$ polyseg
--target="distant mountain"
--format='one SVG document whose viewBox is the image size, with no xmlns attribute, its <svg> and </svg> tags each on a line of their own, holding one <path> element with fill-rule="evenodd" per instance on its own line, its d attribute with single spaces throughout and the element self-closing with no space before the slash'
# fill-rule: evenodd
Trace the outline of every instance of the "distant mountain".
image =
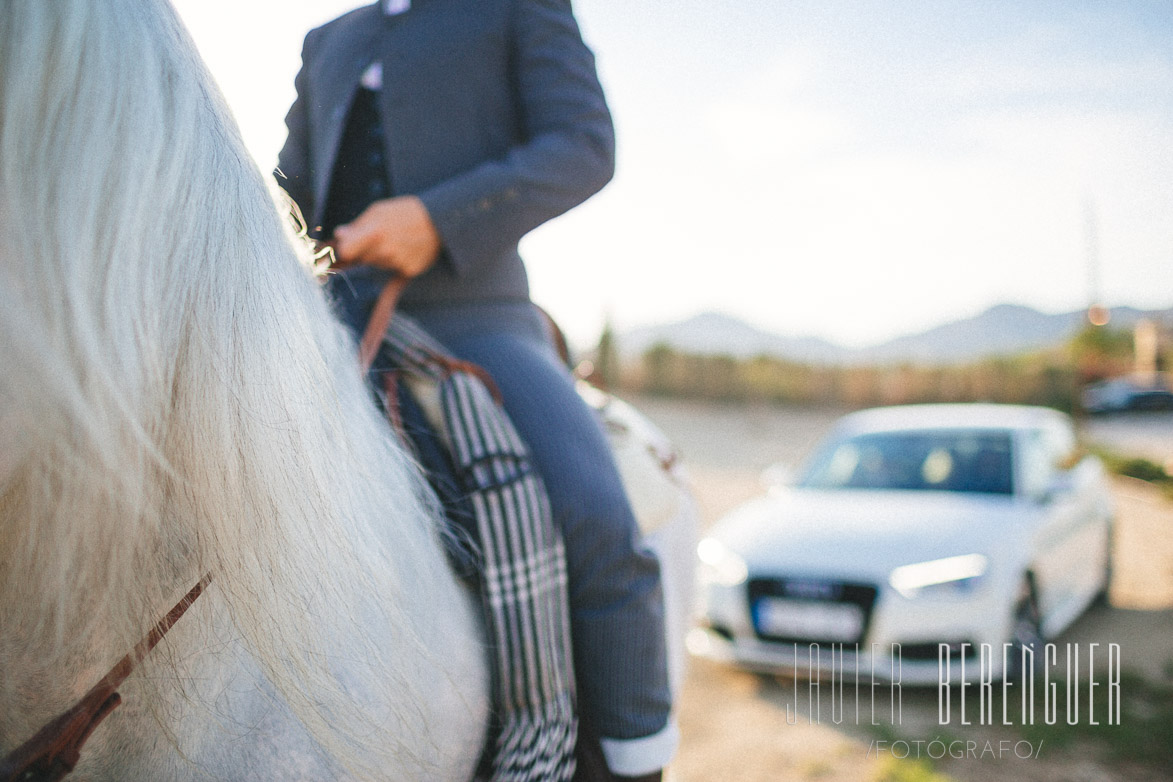
<svg viewBox="0 0 1173 782">
<path fill-rule="evenodd" d="M 795 360 L 816 362 L 836 361 L 847 349 L 825 340 L 813 337 L 794 338 L 782 336 L 762 330 L 731 316 L 711 312 L 697 315 L 679 323 L 635 329 L 620 334 L 616 342 L 623 357 L 637 357 L 657 343 L 665 343 L 678 351 L 699 354 L 721 354 L 742 358 L 766 355 Z"/>
<path fill-rule="evenodd" d="M 1076 333 L 1085 321 L 1084 311 L 1049 315 L 1022 305 L 1000 304 L 976 316 L 935 327 L 922 333 L 899 337 L 876 346 L 858 351 L 864 355 L 853 358 L 869 362 L 887 363 L 897 361 L 908 361 L 920 363 L 955 363 L 995 355 L 1007 355 L 1045 348 L 1061 343 Z"/>
<path fill-rule="evenodd" d="M 931 364 L 960 363 L 994 355 L 1007 355 L 1052 347 L 1070 338 L 1081 328 L 1085 317 L 1084 310 L 1059 314 L 1046 314 L 1023 305 L 1001 304 L 973 317 L 942 325 L 920 333 L 899 337 L 874 346 L 852 349 L 816 337 L 789 337 L 764 331 L 731 316 L 715 313 L 704 313 L 678 323 L 635 329 L 619 334 L 616 342 L 624 358 L 635 358 L 657 343 L 663 343 L 679 351 L 700 354 L 722 354 L 740 358 L 764 355 L 807 363 L 846 364 L 909 362 Z M 1142 311 L 1127 307 L 1111 309 L 1111 325 L 1118 327 L 1132 327 L 1143 316 L 1173 326 L 1173 308 L 1157 311 Z"/>
</svg>

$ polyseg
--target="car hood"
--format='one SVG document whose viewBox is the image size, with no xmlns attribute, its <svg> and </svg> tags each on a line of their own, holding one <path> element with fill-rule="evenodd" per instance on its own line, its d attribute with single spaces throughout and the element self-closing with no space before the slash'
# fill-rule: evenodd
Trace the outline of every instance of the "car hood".
<svg viewBox="0 0 1173 782">
<path fill-rule="evenodd" d="M 744 559 L 752 574 L 814 575 L 886 581 L 893 567 L 946 557 L 978 553 L 995 562 L 1013 562 L 1027 547 L 1035 511 L 1010 497 L 942 492 L 878 491 L 789 489 L 745 504 L 726 517 L 709 534 Z"/>
</svg>

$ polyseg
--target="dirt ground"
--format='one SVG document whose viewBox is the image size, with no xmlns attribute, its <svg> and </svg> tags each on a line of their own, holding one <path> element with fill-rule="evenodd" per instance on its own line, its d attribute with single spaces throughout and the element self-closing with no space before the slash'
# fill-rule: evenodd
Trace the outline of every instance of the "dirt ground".
<svg viewBox="0 0 1173 782">
<path fill-rule="evenodd" d="M 1170 779 L 1169 772 L 1109 753 L 1112 734 L 1055 742 L 1049 734 L 1025 735 L 1013 728 L 937 725 L 938 693 L 903 689 L 898 728 L 883 703 L 856 726 L 849 694 L 847 719 L 832 720 L 824 686 L 821 710 L 812 721 L 803 681 L 796 690 L 794 679 L 753 674 L 697 658 L 691 659 L 677 710 L 683 743 L 668 775 L 673 782 L 809 780 L 832 782 L 991 782 L 996 779 L 1029 782 L 1153 782 Z M 1173 504 L 1142 482 L 1122 479 L 1115 482 L 1118 507 L 1115 572 L 1108 605 L 1094 607 L 1055 643 L 1120 644 L 1122 667 L 1155 682 L 1167 681 L 1173 666 Z M 722 407 L 640 398 L 634 402 L 676 442 L 687 462 L 705 527 L 743 501 L 761 492 L 760 472 L 775 461 L 795 465 L 838 415 L 839 411 L 753 407 Z M 1173 451 L 1172 420 L 1148 435 L 1146 451 Z M 1089 436 L 1112 446 L 1113 427 L 1101 422 Z M 1136 427 L 1125 425 L 1118 430 L 1134 434 Z"/>
</svg>

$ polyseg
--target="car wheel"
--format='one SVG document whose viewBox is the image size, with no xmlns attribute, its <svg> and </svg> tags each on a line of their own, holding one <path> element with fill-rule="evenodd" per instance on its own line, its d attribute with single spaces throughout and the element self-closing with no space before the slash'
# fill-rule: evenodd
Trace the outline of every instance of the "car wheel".
<svg viewBox="0 0 1173 782">
<path fill-rule="evenodd" d="M 1011 651 L 1007 674 L 1012 678 L 1018 678 L 1024 673 L 1022 655 L 1023 648 L 1028 648 L 1033 652 L 1032 663 L 1036 670 L 1043 664 L 1042 658 L 1045 642 L 1042 631 L 1040 614 L 1034 586 L 1030 578 L 1024 578 L 1014 610 L 1010 641 Z"/>
</svg>

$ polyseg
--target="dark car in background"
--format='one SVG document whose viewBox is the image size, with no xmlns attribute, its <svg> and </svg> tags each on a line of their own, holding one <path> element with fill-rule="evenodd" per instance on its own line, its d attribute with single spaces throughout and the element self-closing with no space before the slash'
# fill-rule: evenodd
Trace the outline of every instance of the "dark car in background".
<svg viewBox="0 0 1173 782">
<path fill-rule="evenodd" d="M 1147 379 L 1128 377 L 1119 377 L 1091 384 L 1084 389 L 1082 396 L 1082 403 L 1086 412 L 1094 414 L 1135 411 L 1166 411 L 1173 410 L 1173 391 L 1161 378 Z"/>
</svg>

